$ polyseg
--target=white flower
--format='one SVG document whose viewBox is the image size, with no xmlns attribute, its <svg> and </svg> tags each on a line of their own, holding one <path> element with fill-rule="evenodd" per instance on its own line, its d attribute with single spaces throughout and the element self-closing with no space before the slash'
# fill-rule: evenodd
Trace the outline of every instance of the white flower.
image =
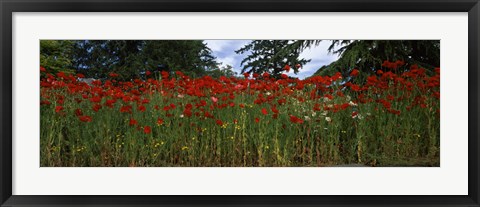
<svg viewBox="0 0 480 207">
<path fill-rule="evenodd" d="M 182 94 L 178 94 L 177 98 L 178 97 L 179 98 L 183 98 L 185 96 Z"/>
<path fill-rule="evenodd" d="M 316 112 L 313 112 L 312 115 L 312 117 L 315 117 L 316 116 Z"/>
<path fill-rule="evenodd" d="M 350 106 L 357 106 L 357 104 L 351 101 L 349 103 Z"/>
<path fill-rule="evenodd" d="M 182 114 L 181 113 L 180 118 L 183 118 L 185 116 Z"/>
<path fill-rule="evenodd" d="M 327 122 L 331 122 L 333 120 L 329 117 L 325 117 L 325 119 Z"/>
<path fill-rule="evenodd" d="M 331 100 L 327 97 L 323 97 L 323 101 L 325 102 L 329 102 Z"/>
<path fill-rule="evenodd" d="M 272 94 L 269 92 L 264 93 L 268 96 Z"/>
<path fill-rule="evenodd" d="M 351 117 L 354 119 L 357 118 L 360 120 L 364 118 L 363 117 L 361 114 L 357 114 Z"/>
<path fill-rule="evenodd" d="M 328 113 L 328 111 L 325 111 L 321 113 L 323 114 L 321 115 L 326 116 Z"/>
<path fill-rule="evenodd" d="M 304 116 L 305 120 L 306 121 L 310 121 L 311 120 L 309 116 Z"/>
<path fill-rule="evenodd" d="M 347 101 L 350 101 L 351 99 L 351 98 L 348 94 L 346 97 Z"/>
</svg>

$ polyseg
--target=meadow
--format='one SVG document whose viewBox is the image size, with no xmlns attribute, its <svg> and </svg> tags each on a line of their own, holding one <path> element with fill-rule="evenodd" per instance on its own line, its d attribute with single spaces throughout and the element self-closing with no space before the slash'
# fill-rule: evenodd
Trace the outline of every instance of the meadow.
<svg viewBox="0 0 480 207">
<path fill-rule="evenodd" d="M 188 77 L 181 72 L 147 71 L 145 78 L 118 82 L 116 73 L 110 73 L 108 80 L 97 80 L 89 84 L 77 80 L 85 76 L 79 74 L 51 73 L 48 68 L 41 67 L 40 125 L 40 166 L 59 167 L 63 166 L 88 167 L 112 166 L 137 167 L 305 167 L 332 166 L 356 163 L 369 166 L 440 166 L 440 69 L 429 70 L 413 65 L 407 68 L 402 61 L 389 62 L 385 60 L 381 69 L 369 75 L 354 69 L 344 78 L 339 72 L 332 76 L 316 76 L 301 80 L 283 74 L 277 78 L 269 74 L 246 74 L 242 77 L 221 77 L 217 79 L 207 76 L 196 78 Z M 283 69 L 291 70 L 288 65 Z"/>
</svg>

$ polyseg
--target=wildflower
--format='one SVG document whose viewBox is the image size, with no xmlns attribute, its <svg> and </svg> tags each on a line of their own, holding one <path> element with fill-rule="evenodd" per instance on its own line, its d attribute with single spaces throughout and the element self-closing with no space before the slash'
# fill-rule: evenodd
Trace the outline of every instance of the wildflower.
<svg viewBox="0 0 480 207">
<path fill-rule="evenodd" d="M 332 121 L 331 117 L 325 117 L 325 119 L 327 122 L 331 122 Z"/>
<path fill-rule="evenodd" d="M 131 118 L 129 122 L 129 125 L 132 126 L 139 124 L 138 123 L 135 119 Z"/>
<path fill-rule="evenodd" d="M 96 104 L 92 106 L 92 111 L 93 109 L 96 113 L 97 112 L 103 107 L 101 105 L 97 104 Z"/>
<path fill-rule="evenodd" d="M 284 70 L 288 72 L 287 73 L 290 71 L 291 67 L 287 64 L 286 66 L 285 64 Z"/>
<path fill-rule="evenodd" d="M 266 108 L 262 108 L 262 114 L 267 115 L 268 113 L 267 109 Z"/>
<path fill-rule="evenodd" d="M 55 109 L 56 114 L 57 113 L 61 112 L 64 108 L 63 106 L 56 106 Z"/>
<path fill-rule="evenodd" d="M 132 106 L 128 105 L 127 106 L 123 106 L 120 108 L 120 112 L 123 113 L 132 113 L 131 109 L 132 111 Z"/>
<path fill-rule="evenodd" d="M 186 146 L 184 146 L 180 149 L 183 151 L 188 150 L 188 147 Z"/>
<path fill-rule="evenodd" d="M 356 117 L 358 113 L 359 112 L 356 111 L 352 112 L 352 116 L 351 114 L 352 118 L 356 118 Z"/>
<path fill-rule="evenodd" d="M 79 117 L 80 121 L 85 122 L 91 122 L 92 120 L 93 119 L 89 116 L 81 116 Z"/>
<path fill-rule="evenodd" d="M 211 98 L 212 102 L 217 103 L 218 102 L 218 98 L 212 96 Z"/>
<path fill-rule="evenodd" d="M 216 124 L 220 126 L 224 125 L 222 124 L 224 123 L 220 120 L 216 120 Z"/>
<path fill-rule="evenodd" d="M 305 121 L 301 119 L 292 115 L 290 115 L 290 121 L 293 123 L 301 124 Z"/>
<path fill-rule="evenodd" d="M 83 114 L 82 110 L 80 109 L 76 109 L 75 111 L 75 115 L 78 116 L 82 116 Z"/>
<path fill-rule="evenodd" d="M 258 123 L 259 123 L 260 119 L 259 118 L 255 118 L 255 122 Z"/>
<path fill-rule="evenodd" d="M 360 73 L 359 72 L 357 69 L 353 69 L 351 73 L 350 72 L 350 76 L 356 76 Z"/>
<path fill-rule="evenodd" d="M 113 78 L 116 77 L 117 77 L 120 75 L 112 72 L 108 74 L 110 75 L 109 76 Z"/>
<path fill-rule="evenodd" d="M 157 120 L 157 125 L 160 125 L 158 126 L 163 125 L 164 122 L 163 119 L 159 118 Z"/>
<path fill-rule="evenodd" d="M 143 130 L 145 134 L 150 134 L 151 132 L 151 127 L 149 126 L 145 126 Z"/>
</svg>

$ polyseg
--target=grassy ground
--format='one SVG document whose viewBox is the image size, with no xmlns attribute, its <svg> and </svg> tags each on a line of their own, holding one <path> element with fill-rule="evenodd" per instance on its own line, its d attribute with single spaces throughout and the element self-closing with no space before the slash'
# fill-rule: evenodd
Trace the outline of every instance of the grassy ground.
<svg viewBox="0 0 480 207">
<path fill-rule="evenodd" d="M 226 78 L 214 79 L 207 77 L 192 79 L 178 72 L 174 77 L 164 74 L 153 74 L 147 81 L 117 82 L 113 73 L 111 80 L 90 85 L 76 81 L 76 77 L 63 74 L 51 74 L 42 71 L 41 92 L 41 166 L 239 166 L 327 166 L 358 163 L 369 166 L 439 166 L 440 145 L 439 140 L 440 110 L 439 70 L 429 75 L 424 69 L 412 68 L 403 74 L 385 72 L 374 75 L 353 74 L 353 79 L 342 78 L 340 74 L 330 77 L 316 77 L 305 80 L 284 78 L 277 80 L 265 75 L 254 78 Z"/>
</svg>

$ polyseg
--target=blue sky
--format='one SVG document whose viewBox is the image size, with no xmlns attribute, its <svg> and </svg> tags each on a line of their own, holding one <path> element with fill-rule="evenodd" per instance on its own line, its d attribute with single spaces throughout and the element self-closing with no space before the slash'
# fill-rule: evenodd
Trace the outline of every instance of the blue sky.
<svg viewBox="0 0 480 207">
<path fill-rule="evenodd" d="M 229 65 L 233 66 L 234 70 L 240 74 L 241 69 L 244 67 L 239 65 L 247 54 L 236 54 L 235 51 L 239 49 L 246 44 L 247 44 L 252 40 L 205 40 L 205 42 L 209 48 L 213 50 L 213 55 L 217 57 L 217 61 L 223 63 L 223 65 Z M 338 55 L 328 54 L 327 49 L 331 42 L 329 40 L 325 40 L 320 43 L 320 45 L 304 50 L 300 55 L 301 58 L 310 59 L 312 60 L 300 69 L 298 74 L 294 74 L 292 69 L 288 74 L 293 77 L 297 77 L 301 79 L 311 76 L 316 70 L 324 65 L 327 65 L 334 61 L 338 59 Z"/>
</svg>

